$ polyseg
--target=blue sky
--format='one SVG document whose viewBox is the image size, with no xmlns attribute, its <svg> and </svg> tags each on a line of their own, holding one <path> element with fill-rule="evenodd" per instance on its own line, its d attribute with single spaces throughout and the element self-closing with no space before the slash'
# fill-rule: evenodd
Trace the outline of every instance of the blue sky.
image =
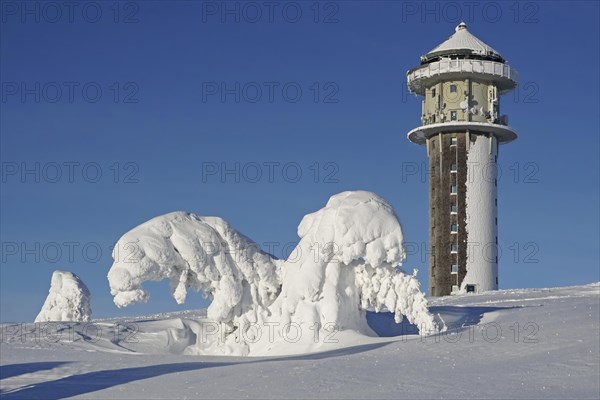
<svg viewBox="0 0 600 400">
<path fill-rule="evenodd" d="M 127 230 L 157 215 L 177 210 L 220 216 L 265 248 L 276 241 L 274 254 L 283 258 L 282 247 L 297 240 L 296 229 L 303 215 L 322 207 L 332 193 L 363 188 L 380 194 L 396 207 L 410 251 L 405 268 L 419 268 L 422 285 L 427 289 L 427 194 L 425 149 L 407 141 L 406 132 L 420 124 L 420 100 L 406 92 L 405 71 L 419 63 L 419 57 L 451 35 L 460 20 L 465 20 L 471 32 L 499 51 L 520 73 L 520 88 L 502 99 L 502 112 L 510 115 L 510 124 L 520 135 L 518 140 L 501 148 L 499 191 L 500 288 L 545 287 L 590 283 L 599 280 L 599 61 L 598 2 L 433 2 L 351 1 L 329 2 L 274 2 L 271 9 L 262 3 L 228 2 L 225 14 L 222 2 L 178 1 L 139 1 L 115 3 L 111 1 L 75 2 L 72 10 L 59 3 L 1 1 L 0 69 L 2 88 L 0 124 L 2 172 L 1 205 L 1 321 L 33 321 L 46 296 L 53 269 L 75 271 L 91 289 L 94 317 L 151 313 L 204 306 L 201 296 L 188 296 L 188 304 L 179 307 L 169 296 L 166 282 L 150 284 L 151 302 L 120 310 L 111 302 L 106 275 L 111 263 L 110 247 Z"/>
</svg>

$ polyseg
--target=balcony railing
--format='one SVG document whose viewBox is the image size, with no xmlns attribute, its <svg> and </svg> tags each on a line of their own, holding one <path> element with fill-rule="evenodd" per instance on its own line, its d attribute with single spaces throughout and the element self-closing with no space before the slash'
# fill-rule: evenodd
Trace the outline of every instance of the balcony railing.
<svg viewBox="0 0 600 400">
<path fill-rule="evenodd" d="M 509 90 L 513 88 L 518 80 L 518 74 L 516 70 L 508 65 L 498 62 L 486 60 L 461 59 L 456 60 L 446 59 L 424 65 L 408 71 L 407 76 L 409 87 L 413 92 L 419 93 L 422 89 L 422 80 L 434 77 L 438 75 L 453 73 L 470 73 L 490 75 L 506 80 L 512 81 L 512 82 L 502 86 L 500 90 Z"/>
</svg>

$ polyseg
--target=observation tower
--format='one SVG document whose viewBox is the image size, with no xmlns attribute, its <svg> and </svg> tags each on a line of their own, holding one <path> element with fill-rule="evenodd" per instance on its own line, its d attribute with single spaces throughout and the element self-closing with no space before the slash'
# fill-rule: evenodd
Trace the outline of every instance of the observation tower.
<svg viewBox="0 0 600 400">
<path fill-rule="evenodd" d="M 422 125 L 408 132 L 408 140 L 426 147 L 429 163 L 429 232 L 430 246 L 429 296 L 441 296 L 458 293 L 498 290 L 498 270 L 497 165 L 499 145 L 509 143 L 517 138 L 516 132 L 508 126 L 508 116 L 500 114 L 500 96 L 509 92 L 517 86 L 517 73 L 497 51 L 470 33 L 465 23 L 460 23 L 451 37 L 423 56 L 420 65 L 407 72 L 408 87 L 411 93 L 422 96 Z"/>
</svg>

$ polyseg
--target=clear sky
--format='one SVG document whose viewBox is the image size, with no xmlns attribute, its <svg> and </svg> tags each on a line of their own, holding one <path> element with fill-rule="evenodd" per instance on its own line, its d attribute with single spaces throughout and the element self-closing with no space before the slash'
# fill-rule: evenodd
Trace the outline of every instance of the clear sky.
<svg viewBox="0 0 600 400">
<path fill-rule="evenodd" d="M 409 142 L 405 133 L 420 124 L 420 99 L 406 92 L 405 71 L 419 63 L 419 57 L 450 36 L 463 19 L 471 32 L 500 52 L 520 73 L 520 88 L 502 99 L 501 107 L 520 139 L 501 148 L 499 190 L 500 288 L 547 287 L 588 283 L 599 280 L 599 2 L 397 2 L 393 1 L 265 2 L 130 1 L 69 2 L 2 1 L 0 59 L 2 88 L 1 111 L 1 321 L 33 321 L 47 294 L 51 274 L 56 268 L 76 272 L 91 289 L 94 317 L 143 314 L 204 306 L 201 296 L 189 295 L 187 304 L 179 307 L 169 295 L 167 282 L 149 284 L 153 296 L 149 303 L 119 310 L 112 302 L 106 277 L 111 261 L 110 247 L 127 230 L 157 215 L 178 210 L 223 217 L 244 234 L 282 258 L 285 246 L 297 240 L 296 229 L 303 215 L 322 207 L 333 193 L 361 188 L 379 193 L 393 205 L 401 220 L 409 251 L 406 269 L 419 268 L 423 288 L 427 289 L 427 216 L 426 149 Z"/>
</svg>

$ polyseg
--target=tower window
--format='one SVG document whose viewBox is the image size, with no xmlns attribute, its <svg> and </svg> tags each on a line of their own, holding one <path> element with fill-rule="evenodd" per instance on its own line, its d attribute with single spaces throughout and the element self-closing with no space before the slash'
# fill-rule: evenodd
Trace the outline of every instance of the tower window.
<svg viewBox="0 0 600 400">
<path fill-rule="evenodd" d="M 453 274 L 457 274 L 458 272 L 458 265 L 456 264 L 452 264 L 451 267 L 451 273 Z"/>
<path fill-rule="evenodd" d="M 458 252 L 458 244 L 454 243 L 452 243 L 451 246 L 451 252 L 455 253 Z"/>
<path fill-rule="evenodd" d="M 451 111 L 451 120 L 453 121 L 457 120 L 457 112 L 455 111 Z"/>
<path fill-rule="evenodd" d="M 450 87 L 450 92 L 452 93 L 456 93 L 457 91 L 457 86 L 455 84 L 451 84 Z"/>
<path fill-rule="evenodd" d="M 458 231 L 458 225 L 456 224 L 451 224 L 451 233 L 457 233 Z"/>
<path fill-rule="evenodd" d="M 455 185 L 451 185 L 451 194 L 457 194 L 457 186 Z"/>
<path fill-rule="evenodd" d="M 431 92 L 431 97 L 436 97 L 436 88 L 433 88 Z"/>
<path fill-rule="evenodd" d="M 456 214 L 457 212 L 457 206 L 455 205 L 451 205 L 451 210 L 450 210 L 452 214 Z"/>
<path fill-rule="evenodd" d="M 457 164 L 453 163 L 452 165 L 451 163 L 451 172 L 456 173 L 457 171 Z"/>
<path fill-rule="evenodd" d="M 456 137 L 452 137 L 451 140 L 451 146 L 456 146 L 457 144 L 457 139 Z"/>
</svg>

